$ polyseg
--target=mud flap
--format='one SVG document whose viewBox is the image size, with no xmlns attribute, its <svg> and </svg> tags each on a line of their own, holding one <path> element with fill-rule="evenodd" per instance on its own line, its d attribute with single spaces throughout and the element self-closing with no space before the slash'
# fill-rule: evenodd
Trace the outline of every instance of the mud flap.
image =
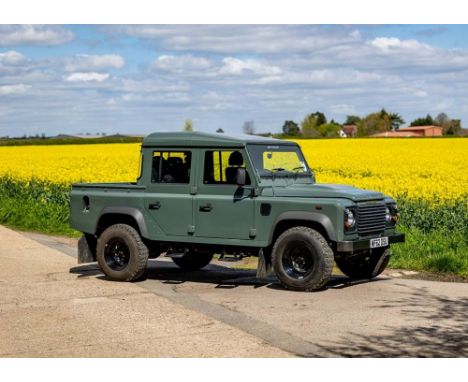
<svg viewBox="0 0 468 382">
<path fill-rule="evenodd" d="M 78 264 L 84 263 L 88 263 L 96 261 L 96 247 L 97 241 L 94 236 L 88 234 L 84 234 L 78 241 Z"/>
<path fill-rule="evenodd" d="M 271 275 L 273 270 L 271 260 L 271 256 L 270 252 L 264 249 L 259 250 L 258 263 L 256 275 L 257 278 L 266 278 Z"/>
<path fill-rule="evenodd" d="M 375 266 L 373 272 L 373 274 L 377 274 L 381 273 L 380 269 L 386 261 L 387 264 L 392 254 L 391 249 L 389 248 L 387 249 L 386 249 L 380 257 Z"/>
</svg>

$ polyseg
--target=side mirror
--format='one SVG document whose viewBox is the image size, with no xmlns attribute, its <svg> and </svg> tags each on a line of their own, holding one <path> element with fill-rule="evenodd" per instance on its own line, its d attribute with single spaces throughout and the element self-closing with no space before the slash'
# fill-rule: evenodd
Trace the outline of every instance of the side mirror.
<svg viewBox="0 0 468 382">
<path fill-rule="evenodd" d="M 240 186 L 244 186 L 246 183 L 246 181 L 247 173 L 245 168 L 238 167 L 240 168 L 237 168 L 236 179 L 236 184 Z"/>
</svg>

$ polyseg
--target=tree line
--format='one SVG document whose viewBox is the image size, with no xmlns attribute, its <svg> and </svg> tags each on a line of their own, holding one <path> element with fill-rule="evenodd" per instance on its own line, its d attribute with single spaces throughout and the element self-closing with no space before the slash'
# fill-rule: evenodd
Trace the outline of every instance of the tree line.
<svg viewBox="0 0 468 382">
<path fill-rule="evenodd" d="M 345 121 L 341 125 L 333 120 L 328 121 L 324 113 L 318 111 L 306 115 L 300 124 L 290 120 L 285 121 L 282 128 L 282 134 L 285 136 L 313 138 L 318 137 L 336 137 L 340 136 L 340 131 L 344 125 L 352 125 L 356 126 L 356 136 L 362 137 L 390 131 L 397 131 L 406 122 L 399 113 L 391 112 L 381 109 L 380 111 L 369 114 L 363 117 L 355 115 L 348 115 Z M 450 119 L 446 113 L 440 113 L 434 118 L 429 114 L 425 117 L 417 118 L 410 123 L 410 126 L 427 126 L 432 125 L 442 127 L 444 135 L 458 135 L 462 130 L 460 119 Z"/>
<path fill-rule="evenodd" d="M 362 117 L 355 115 L 348 115 L 343 123 L 339 123 L 332 119 L 328 120 L 326 116 L 323 112 L 317 111 L 306 115 L 299 124 L 293 120 L 285 120 L 281 130 L 280 137 L 328 138 L 341 137 L 343 126 L 350 125 L 356 126 L 355 132 L 355 136 L 360 137 L 371 136 L 375 134 L 392 131 L 397 131 L 406 122 L 399 113 L 393 112 L 389 112 L 382 108 L 380 111 L 374 112 Z M 419 126 L 427 126 L 432 125 L 442 127 L 444 135 L 458 135 L 462 132 L 461 119 L 450 119 L 447 114 L 442 112 L 434 118 L 429 114 L 424 117 L 417 118 L 410 123 L 410 127 Z M 243 122 L 242 131 L 246 134 L 251 135 L 258 134 L 254 120 Z M 193 121 L 189 119 L 184 122 L 184 131 L 194 131 Z M 279 135 L 274 133 L 263 133 L 262 135 Z M 219 128 L 216 132 L 223 133 L 223 129 Z"/>
</svg>

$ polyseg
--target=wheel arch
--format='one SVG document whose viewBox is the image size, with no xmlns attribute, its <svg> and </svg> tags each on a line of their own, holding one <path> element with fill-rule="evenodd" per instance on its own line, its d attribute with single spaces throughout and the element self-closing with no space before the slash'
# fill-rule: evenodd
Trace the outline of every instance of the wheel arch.
<svg viewBox="0 0 468 382">
<path fill-rule="evenodd" d="M 138 208 L 126 207 L 112 206 L 114 207 L 107 207 L 102 210 L 97 220 L 95 231 L 96 236 L 100 236 L 103 231 L 110 226 L 116 224 L 126 224 L 135 228 L 142 237 L 148 238 L 148 232 L 145 220 L 143 214 Z"/>
<path fill-rule="evenodd" d="M 316 230 L 328 241 L 336 241 L 336 233 L 332 222 L 328 216 L 318 213 L 303 211 L 293 211 L 280 214 L 274 223 L 273 227 L 274 227 L 270 234 L 269 241 L 269 245 L 273 245 L 277 238 L 288 229 L 297 226 L 305 226 Z"/>
</svg>

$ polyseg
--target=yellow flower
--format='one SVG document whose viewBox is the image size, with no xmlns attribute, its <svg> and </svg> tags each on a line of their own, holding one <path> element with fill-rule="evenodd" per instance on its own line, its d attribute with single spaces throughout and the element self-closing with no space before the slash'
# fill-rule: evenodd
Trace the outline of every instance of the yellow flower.
<svg viewBox="0 0 468 382">
<path fill-rule="evenodd" d="M 349 139 L 297 140 L 303 150 L 310 167 L 314 170 L 318 182 L 349 184 L 363 188 L 380 191 L 392 196 L 440 202 L 454 200 L 467 199 L 468 191 L 468 139 L 459 138 L 447 139 Z M 138 170 L 140 144 L 91 144 L 84 145 L 0 147 L 0 177 L 7 176 L 27 182 L 32 178 L 65 184 L 82 181 L 89 182 L 116 182 L 135 181 Z"/>
</svg>

